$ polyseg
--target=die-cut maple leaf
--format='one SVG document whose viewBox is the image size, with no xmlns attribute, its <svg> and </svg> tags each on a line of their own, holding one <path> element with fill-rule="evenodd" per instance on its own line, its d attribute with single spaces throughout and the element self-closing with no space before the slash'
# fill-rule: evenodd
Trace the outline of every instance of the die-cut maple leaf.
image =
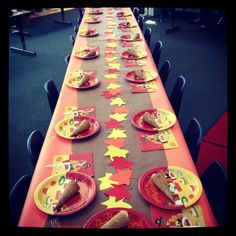
<svg viewBox="0 0 236 236">
<path fill-rule="evenodd" d="M 115 208 L 119 207 L 126 208 L 131 208 L 133 207 L 129 204 L 125 202 L 123 202 L 123 199 L 119 201 L 115 201 L 115 197 L 111 196 L 108 197 L 110 198 L 106 201 L 101 203 L 101 205 L 104 205 L 108 207 L 106 208 Z"/>
<path fill-rule="evenodd" d="M 107 165 L 112 166 L 113 166 L 116 171 L 121 170 L 123 170 L 125 168 L 131 169 L 131 166 L 135 163 L 131 161 L 129 161 L 129 160 L 117 157 L 114 157 L 112 162 L 111 162 Z"/>
</svg>

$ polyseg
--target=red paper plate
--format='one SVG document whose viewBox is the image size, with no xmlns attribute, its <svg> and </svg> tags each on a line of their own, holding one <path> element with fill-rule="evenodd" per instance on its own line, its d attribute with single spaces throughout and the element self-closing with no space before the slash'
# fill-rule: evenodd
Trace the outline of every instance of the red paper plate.
<svg viewBox="0 0 236 236">
<path fill-rule="evenodd" d="M 126 17 L 131 16 L 131 14 L 126 12 L 117 12 L 116 16 L 119 17 Z"/>
<path fill-rule="evenodd" d="M 101 19 L 99 17 L 95 17 L 94 15 L 94 17 L 90 17 L 85 19 L 84 22 L 87 23 L 91 23 L 92 24 L 101 22 Z"/>
<path fill-rule="evenodd" d="M 124 210 L 128 212 L 129 217 L 131 220 L 128 226 L 128 228 L 154 228 L 154 226 L 153 224 L 146 216 L 139 212 L 135 211 L 131 209 L 123 208 L 108 208 L 110 209 L 103 210 L 99 212 L 94 215 L 85 223 L 84 228 L 99 228 L 112 218 L 115 214 L 116 215 L 119 211 Z"/>
<path fill-rule="evenodd" d="M 118 27 L 121 28 L 132 28 L 136 27 L 136 25 L 131 23 L 130 26 L 127 27 L 126 23 L 127 25 L 127 22 L 122 22 L 118 24 Z"/>
<path fill-rule="evenodd" d="M 134 40 L 133 41 L 133 37 L 130 37 L 133 35 L 122 35 L 121 37 L 120 35 L 120 40 L 130 42 L 139 41 L 143 40 L 141 38 Z"/>
<path fill-rule="evenodd" d="M 155 132 L 167 129 L 174 125 L 176 121 L 176 117 L 175 114 L 167 110 L 163 109 L 147 109 L 137 113 L 132 117 L 131 122 L 135 127 L 142 130 Z M 143 121 L 143 115 L 145 112 L 149 112 L 152 116 L 156 118 L 157 121 L 160 128 L 156 128 L 150 125 Z"/>
<path fill-rule="evenodd" d="M 103 11 L 99 9 L 94 9 L 96 10 L 91 10 L 87 12 L 92 15 L 95 14 L 102 14 L 103 12 Z"/>
<path fill-rule="evenodd" d="M 157 78 L 158 76 L 158 75 L 155 71 L 149 70 L 145 70 L 145 74 L 146 73 L 148 77 L 144 80 L 140 79 L 135 75 L 135 71 L 131 71 L 126 74 L 125 77 L 128 80 L 135 83 L 145 83 L 153 80 Z"/>
<path fill-rule="evenodd" d="M 144 58 L 148 55 L 147 52 L 142 50 L 143 51 L 138 51 L 140 50 L 136 51 L 139 56 L 138 57 L 130 56 L 128 52 L 129 51 L 126 51 L 122 52 L 121 57 L 125 59 L 132 60 L 136 60 Z"/>
<path fill-rule="evenodd" d="M 83 35 L 83 31 L 79 32 L 79 35 L 85 37 L 93 37 L 99 35 L 98 31 L 94 28 L 92 28 L 91 27 L 90 32 L 88 35 L 84 34 Z"/>
<path fill-rule="evenodd" d="M 56 124 L 55 130 L 58 135 L 64 138 L 73 140 L 74 139 L 84 139 L 93 135 L 100 130 L 100 123 L 96 120 L 90 117 L 84 116 L 78 116 L 74 118 L 66 118 L 60 121 Z M 78 122 L 78 124 L 85 119 L 90 123 L 90 125 L 89 129 L 84 131 L 85 132 L 80 133 L 75 137 L 70 137 L 70 135 L 74 132 L 75 128 L 75 122 Z"/>
<path fill-rule="evenodd" d="M 91 59 L 97 57 L 99 53 L 99 47 L 81 47 L 83 48 L 81 48 L 78 50 L 74 52 L 74 56 L 75 56 L 82 59 Z M 87 54 L 94 48 L 96 49 L 96 54 L 92 56 L 87 56 Z"/>
<path fill-rule="evenodd" d="M 161 208 L 168 209 L 181 209 L 189 207 L 198 201 L 201 195 L 202 191 L 202 185 L 198 177 L 191 172 L 185 169 L 179 167 L 173 166 L 166 167 L 160 167 L 152 169 L 147 172 L 140 178 L 138 186 L 140 192 L 144 199 L 152 204 Z M 151 179 L 152 173 L 157 173 L 162 170 L 165 174 L 166 179 L 169 185 L 169 188 L 172 193 L 175 200 L 175 204 L 171 202 L 166 195 L 155 186 Z"/>
<path fill-rule="evenodd" d="M 86 174 L 79 172 L 69 172 L 65 173 L 62 173 L 50 176 L 41 182 L 36 189 L 34 193 L 34 200 L 37 207 L 42 211 L 48 214 L 58 216 L 62 216 L 72 214 L 81 210 L 92 202 L 96 194 L 96 184 L 93 178 Z M 68 183 L 69 179 L 76 180 L 80 187 L 79 193 L 77 194 L 69 200 L 61 207 L 59 211 L 54 212 L 53 207 L 57 204 L 60 193 L 64 188 L 67 183 Z"/>
</svg>

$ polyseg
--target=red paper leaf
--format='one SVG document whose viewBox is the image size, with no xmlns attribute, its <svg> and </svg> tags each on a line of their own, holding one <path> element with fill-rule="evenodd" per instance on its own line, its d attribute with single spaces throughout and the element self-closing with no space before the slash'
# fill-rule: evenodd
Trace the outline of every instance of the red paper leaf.
<svg viewBox="0 0 236 236">
<path fill-rule="evenodd" d="M 121 107 L 117 107 L 112 110 L 113 113 L 128 113 L 129 111 L 129 109 L 125 106 L 119 106 Z"/>
<path fill-rule="evenodd" d="M 122 126 L 119 122 L 114 119 L 110 119 L 109 121 L 105 122 L 106 126 L 106 129 L 113 128 L 122 128 Z"/>
<path fill-rule="evenodd" d="M 115 53 L 107 52 L 108 53 L 104 53 L 104 58 L 111 58 L 115 57 Z"/>
<path fill-rule="evenodd" d="M 129 160 L 117 157 L 115 157 L 114 156 L 113 161 L 108 164 L 109 166 L 113 166 L 116 171 L 119 170 L 124 170 L 122 169 L 127 168 L 131 169 L 131 167 L 134 163 L 131 161 L 127 161 Z"/>
<path fill-rule="evenodd" d="M 109 99 L 113 97 L 115 95 L 110 94 L 109 90 L 106 90 L 102 92 L 101 96 L 103 96 L 107 99 Z"/>
<path fill-rule="evenodd" d="M 113 69 L 111 68 L 107 70 L 107 73 L 113 74 L 114 73 L 120 72 L 121 71 L 117 69 Z"/>
<path fill-rule="evenodd" d="M 120 186 L 114 185 L 113 184 L 113 188 L 108 190 L 103 193 L 110 196 L 114 196 L 116 199 L 116 201 L 118 201 L 124 198 L 128 200 L 132 199 L 131 198 L 131 195 L 125 187 L 124 185 L 118 185 Z"/>
<path fill-rule="evenodd" d="M 117 79 L 115 78 L 107 78 L 109 79 L 105 79 L 104 83 L 116 83 L 117 81 Z"/>
<path fill-rule="evenodd" d="M 107 139 L 106 141 L 105 139 L 105 144 L 110 145 L 112 145 L 118 148 L 121 148 L 125 146 L 124 142 L 125 144 L 125 139 Z M 119 159 L 121 159 L 120 157 Z"/>
<path fill-rule="evenodd" d="M 130 185 L 130 179 L 132 174 L 132 170 L 128 169 L 126 170 L 117 170 L 118 173 L 113 174 L 109 179 L 111 180 L 118 181 L 119 183 L 119 185 L 125 184 L 126 185 Z"/>
<path fill-rule="evenodd" d="M 107 47 L 103 50 L 109 52 L 110 52 L 114 51 L 114 47 Z"/>
<path fill-rule="evenodd" d="M 110 43 L 114 43 L 118 41 L 119 40 L 111 39 L 107 39 L 107 42 Z"/>
<path fill-rule="evenodd" d="M 116 89 L 110 89 L 109 92 L 111 94 L 114 96 L 118 95 L 119 93 L 120 95 L 123 90 L 119 88 Z"/>
</svg>

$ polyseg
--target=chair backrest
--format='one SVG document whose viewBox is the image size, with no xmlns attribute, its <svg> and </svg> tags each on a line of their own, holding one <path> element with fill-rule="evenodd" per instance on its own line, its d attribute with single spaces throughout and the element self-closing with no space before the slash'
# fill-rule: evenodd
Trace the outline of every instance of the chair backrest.
<svg viewBox="0 0 236 236">
<path fill-rule="evenodd" d="M 82 18 L 84 14 L 84 9 L 82 8 L 78 8 L 79 10 L 79 15 L 81 19 L 82 19 Z"/>
<path fill-rule="evenodd" d="M 149 28 L 146 28 L 144 33 L 144 37 L 149 48 L 150 46 L 151 35 L 152 31 L 151 28 L 147 27 Z"/>
<path fill-rule="evenodd" d="M 160 59 L 162 48 L 162 43 L 161 41 L 157 41 L 155 44 L 155 45 L 152 55 L 156 65 L 156 66 L 158 70 L 158 67 Z"/>
<path fill-rule="evenodd" d="M 27 148 L 30 154 L 31 160 L 33 167 L 35 167 L 41 150 L 44 140 L 44 136 L 42 134 L 39 130 L 35 130 L 33 131 L 32 131 L 27 140 Z"/>
<path fill-rule="evenodd" d="M 224 168 L 218 161 L 214 161 L 204 172 L 200 178 L 204 189 L 212 209 L 216 219 L 219 225 L 222 226 L 226 224 L 227 220 L 227 173 Z"/>
<path fill-rule="evenodd" d="M 141 30 L 143 33 L 143 31 L 144 17 L 139 15 L 138 19 L 138 23 Z"/>
<path fill-rule="evenodd" d="M 74 26 L 74 31 L 77 36 L 78 31 L 78 27 L 76 26 Z"/>
<path fill-rule="evenodd" d="M 170 62 L 169 60 L 166 60 L 162 66 L 159 72 L 159 74 L 163 84 L 164 87 L 166 82 L 166 81 L 168 77 L 171 67 Z"/>
<path fill-rule="evenodd" d="M 184 88 L 186 83 L 186 79 L 182 76 L 178 76 L 175 84 L 169 99 L 175 112 L 176 116 L 178 116 L 181 104 Z"/>
<path fill-rule="evenodd" d="M 69 64 L 70 59 L 70 55 L 67 55 L 64 59 L 67 65 L 68 64 Z"/>
<path fill-rule="evenodd" d="M 139 12 L 139 8 L 135 7 L 133 9 L 134 18 L 135 16 L 136 20 L 137 22 L 138 20 Z"/>
<path fill-rule="evenodd" d="M 202 138 L 202 129 L 201 125 L 197 119 L 195 118 L 193 118 L 190 122 L 184 134 L 185 139 L 192 157 L 194 163 L 196 164 L 199 151 Z"/>
<path fill-rule="evenodd" d="M 10 192 L 9 199 L 9 206 L 10 210 L 9 215 L 9 220 L 10 226 L 17 226 L 19 221 L 20 217 L 23 207 L 25 200 L 29 187 L 32 177 L 31 175 L 27 174 L 26 174 L 19 179 L 12 188 Z"/>
<path fill-rule="evenodd" d="M 70 39 L 72 43 L 73 46 L 75 42 L 75 39 L 73 35 L 70 35 Z"/>
<path fill-rule="evenodd" d="M 77 27 L 79 27 L 81 22 L 81 18 L 82 19 L 79 15 L 77 18 Z"/>
<path fill-rule="evenodd" d="M 59 95 L 58 91 L 53 80 L 49 80 L 44 84 L 44 88 L 45 90 L 47 95 L 50 108 L 52 115 L 56 106 Z"/>
</svg>

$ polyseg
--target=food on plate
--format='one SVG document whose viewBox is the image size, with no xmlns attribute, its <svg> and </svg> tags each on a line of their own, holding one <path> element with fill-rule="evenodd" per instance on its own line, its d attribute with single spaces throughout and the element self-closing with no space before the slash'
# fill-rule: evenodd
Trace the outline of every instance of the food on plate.
<svg viewBox="0 0 236 236">
<path fill-rule="evenodd" d="M 146 78 L 143 70 L 138 70 L 134 71 L 136 77 L 138 77 L 140 79 L 145 80 Z"/>
<path fill-rule="evenodd" d="M 151 125 L 156 128 L 159 128 L 159 126 L 156 120 L 155 121 L 155 117 L 154 119 L 149 112 L 145 112 L 143 116 L 143 121 L 149 124 L 150 125 Z"/>
<path fill-rule="evenodd" d="M 108 221 L 103 225 L 101 227 L 102 229 L 115 228 L 123 228 L 127 226 L 128 226 L 128 225 L 130 221 L 130 219 L 128 215 L 128 212 L 124 210 L 122 210 L 114 216 Z"/>
<path fill-rule="evenodd" d="M 131 26 L 130 22 L 125 22 L 121 24 L 121 27 L 128 28 Z"/>
<path fill-rule="evenodd" d="M 86 57 L 89 57 L 97 55 L 96 54 L 96 49 L 94 48 L 92 49 L 91 49 L 89 53 L 87 53 Z"/>
<path fill-rule="evenodd" d="M 132 49 L 128 49 L 128 54 L 131 56 L 135 57 L 139 57 L 139 56 L 136 52 L 136 51 Z"/>
<path fill-rule="evenodd" d="M 152 174 L 151 179 L 153 181 L 154 185 L 158 187 L 174 204 L 175 202 L 173 196 L 170 190 L 166 179 L 165 176 L 164 172 L 161 169 L 161 171 L 156 174 L 157 173 Z"/>
<path fill-rule="evenodd" d="M 138 33 L 136 33 L 133 38 L 133 40 L 137 40 L 140 39 L 140 34 Z"/>
<path fill-rule="evenodd" d="M 58 202 L 54 208 L 53 209 L 54 211 L 58 211 L 60 208 L 62 206 L 75 195 L 77 194 L 80 188 L 78 184 L 73 180 L 71 180 L 65 187 L 64 191 L 61 194 L 59 198 Z"/>
<path fill-rule="evenodd" d="M 89 35 L 90 33 L 90 29 L 88 28 L 81 31 L 82 36 L 83 35 Z"/>
<path fill-rule="evenodd" d="M 89 120 L 84 119 L 85 120 L 82 120 L 80 124 L 78 125 L 80 126 L 76 126 L 76 128 L 72 134 L 71 133 L 70 137 L 75 137 L 80 133 L 81 133 L 86 130 L 89 129 L 90 125 L 91 124 L 87 121 Z"/>
<path fill-rule="evenodd" d="M 78 83 L 78 85 L 79 87 L 83 85 L 87 82 L 89 81 L 90 77 L 88 74 L 84 73 Z"/>
</svg>

